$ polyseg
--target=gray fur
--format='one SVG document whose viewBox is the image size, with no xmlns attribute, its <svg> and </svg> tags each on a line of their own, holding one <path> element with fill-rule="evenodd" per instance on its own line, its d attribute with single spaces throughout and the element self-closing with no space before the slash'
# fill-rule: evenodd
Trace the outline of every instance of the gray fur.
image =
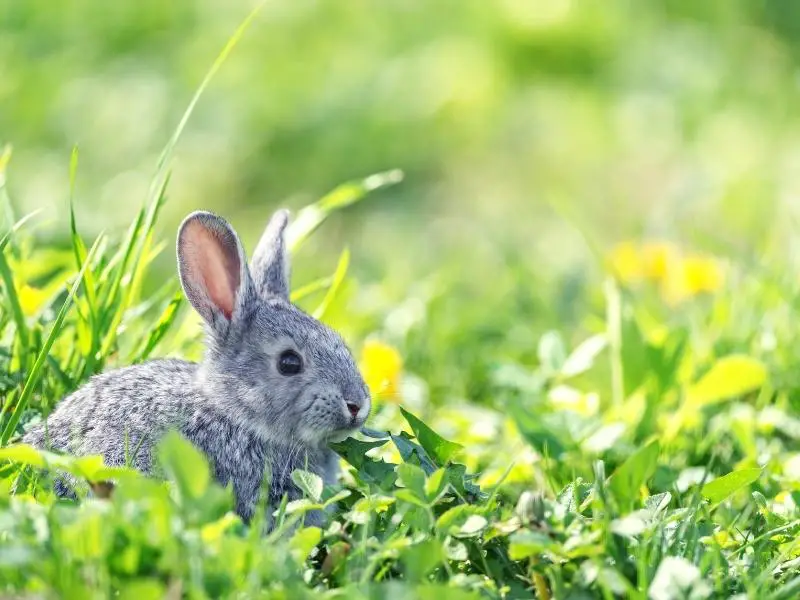
<svg viewBox="0 0 800 600">
<path fill-rule="evenodd" d="M 287 252 L 285 246 L 284 233 L 288 223 L 288 210 L 279 210 L 273 216 L 255 250 L 251 263 L 251 271 L 254 275 L 256 288 L 263 297 L 274 296 L 289 300 L 290 288 L 290 272 Z"/>
<path fill-rule="evenodd" d="M 285 493 L 291 500 L 301 497 L 290 476 L 294 468 L 309 468 L 329 484 L 337 480 L 338 460 L 327 444 L 356 430 L 364 423 L 371 407 L 368 390 L 346 345 L 337 333 L 291 304 L 286 298 L 273 294 L 272 276 L 261 272 L 250 275 L 239 239 L 225 221 L 209 213 L 192 213 L 180 227 L 178 239 L 179 271 L 187 297 L 207 323 L 206 353 L 200 365 L 169 358 L 99 374 L 60 403 L 44 424 L 37 425 L 23 437 L 23 442 L 79 455 L 101 454 L 109 465 L 129 464 L 145 473 L 153 473 L 153 447 L 167 430 L 175 428 L 209 456 L 215 477 L 223 486 L 231 482 L 236 496 L 236 511 L 246 520 L 251 519 L 265 472 L 271 473 L 269 503 L 273 509 Z M 235 308 L 229 317 L 212 300 L 215 296 L 204 277 L 214 274 L 186 252 L 226 252 L 227 264 L 238 271 L 225 280 L 237 282 Z M 284 223 L 272 238 L 271 260 L 254 261 L 254 268 L 289 275 L 286 269 L 275 270 L 275 260 L 287 265 L 283 240 Z M 286 376 L 278 373 L 277 357 L 288 348 L 297 351 L 303 359 L 304 369 L 297 375 Z M 188 223 L 201 224 L 212 236 L 193 230 L 194 241 L 183 238 Z M 358 414 L 352 417 L 346 403 L 358 405 Z M 197 241 L 214 245 L 213 249 L 193 247 Z M 313 514 L 305 522 L 319 523 L 321 515 Z M 71 493 L 63 484 L 58 493 Z"/>
</svg>

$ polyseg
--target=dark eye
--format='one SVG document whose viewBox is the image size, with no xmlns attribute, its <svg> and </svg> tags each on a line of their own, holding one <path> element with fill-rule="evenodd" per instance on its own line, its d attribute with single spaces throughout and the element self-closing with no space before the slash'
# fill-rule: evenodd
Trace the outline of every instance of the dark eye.
<svg viewBox="0 0 800 600">
<path fill-rule="evenodd" d="M 295 375 L 301 372 L 303 366 L 303 362 L 301 356 L 293 350 L 284 350 L 278 358 L 278 371 L 283 375 L 288 376 Z"/>
</svg>

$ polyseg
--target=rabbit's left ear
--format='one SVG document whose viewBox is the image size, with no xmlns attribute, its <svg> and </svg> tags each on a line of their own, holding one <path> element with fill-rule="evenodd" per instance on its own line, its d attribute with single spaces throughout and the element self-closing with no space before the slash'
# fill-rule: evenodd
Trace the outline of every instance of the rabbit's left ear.
<svg viewBox="0 0 800 600">
<path fill-rule="evenodd" d="M 283 209 L 276 212 L 272 217 L 254 252 L 250 270 L 258 293 L 264 298 L 277 296 L 288 301 L 290 293 L 290 272 L 288 251 L 285 239 L 285 231 L 288 224 L 289 214 L 287 210 Z"/>
</svg>

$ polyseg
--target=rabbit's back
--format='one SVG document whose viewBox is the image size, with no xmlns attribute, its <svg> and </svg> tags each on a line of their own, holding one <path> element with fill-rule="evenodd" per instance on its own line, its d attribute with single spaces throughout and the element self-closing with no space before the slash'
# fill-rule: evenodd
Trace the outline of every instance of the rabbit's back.
<svg viewBox="0 0 800 600">
<path fill-rule="evenodd" d="M 151 449 L 168 428 L 183 429 L 202 398 L 195 381 L 197 365 L 190 362 L 171 359 L 163 359 L 111 371 L 94 377 L 82 387 L 62 400 L 46 422 L 35 426 L 24 436 L 23 442 L 76 455 L 101 454 L 109 465 L 129 465 L 149 474 L 152 468 Z"/>
</svg>

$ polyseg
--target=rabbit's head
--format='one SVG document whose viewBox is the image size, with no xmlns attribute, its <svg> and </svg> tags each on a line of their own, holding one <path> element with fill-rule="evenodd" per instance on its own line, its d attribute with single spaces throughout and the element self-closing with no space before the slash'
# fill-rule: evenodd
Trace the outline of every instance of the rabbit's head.
<svg viewBox="0 0 800 600">
<path fill-rule="evenodd" d="M 186 297 L 205 322 L 207 331 L 207 351 L 200 369 L 201 385 L 215 406 L 237 422 L 252 429 L 264 438 L 275 442 L 320 445 L 346 436 L 363 425 L 370 410 L 369 392 L 348 348 L 337 333 L 290 303 L 289 262 L 284 232 L 288 223 L 288 212 L 281 210 L 272 217 L 248 266 L 244 250 L 237 234 L 225 220 L 208 212 L 196 212 L 189 215 L 179 228 L 177 246 L 180 278 Z"/>
</svg>

